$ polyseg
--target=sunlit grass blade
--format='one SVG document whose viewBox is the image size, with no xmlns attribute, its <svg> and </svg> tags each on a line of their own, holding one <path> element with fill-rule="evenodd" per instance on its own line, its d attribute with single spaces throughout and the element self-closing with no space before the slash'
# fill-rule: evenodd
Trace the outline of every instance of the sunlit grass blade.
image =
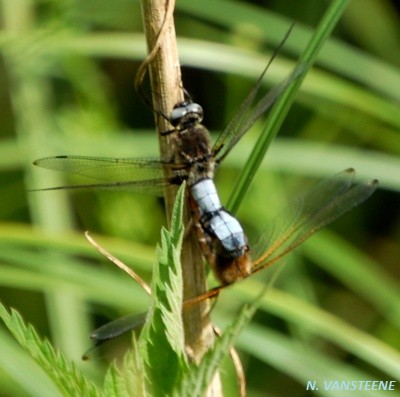
<svg viewBox="0 0 400 397">
<path fill-rule="evenodd" d="M 327 340 L 374 366 L 381 371 L 391 377 L 397 377 L 400 366 L 400 354 L 398 350 L 381 341 L 378 337 L 371 335 L 336 316 L 311 304 L 285 292 L 274 289 L 270 289 L 269 293 L 262 300 L 260 304 L 260 309 L 275 315 L 291 324 L 293 324 L 305 330 L 313 336 Z M 246 301 L 254 299 L 257 295 L 255 291 L 263 284 L 254 280 L 250 280 L 241 284 L 236 287 L 237 296 Z M 271 358 L 272 362 L 274 360 L 280 361 L 280 357 Z M 266 346 L 270 343 L 267 339 L 265 341 Z M 250 339 L 247 343 L 251 343 Z"/>
<path fill-rule="evenodd" d="M 325 229 L 304 244 L 303 249 L 304 254 L 320 267 L 333 276 L 355 294 L 369 302 L 382 317 L 392 324 L 398 329 L 400 329 L 400 292 L 399 281 L 393 277 L 391 273 L 385 271 L 381 264 L 372 258 L 365 252 L 353 246 L 343 238 Z"/>
<path fill-rule="evenodd" d="M 273 107 L 267 119 L 265 128 L 254 148 L 253 151 L 239 177 L 238 181 L 226 207 L 233 212 L 236 212 L 248 189 L 262 161 L 269 146 L 276 136 L 283 121 L 287 114 L 305 75 L 314 62 L 322 46 L 329 36 L 344 11 L 349 0 L 335 0 L 329 7 L 317 28 L 308 45 L 298 61 L 298 65 L 302 65 L 304 69 L 304 74 L 292 83 L 281 96 Z"/>
</svg>

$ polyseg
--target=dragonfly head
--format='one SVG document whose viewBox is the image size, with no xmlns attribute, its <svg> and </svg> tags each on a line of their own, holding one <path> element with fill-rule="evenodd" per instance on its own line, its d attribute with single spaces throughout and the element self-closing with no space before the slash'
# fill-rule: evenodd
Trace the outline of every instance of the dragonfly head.
<svg viewBox="0 0 400 397">
<path fill-rule="evenodd" d="M 176 104 L 171 114 L 169 120 L 171 124 L 175 127 L 180 127 L 178 126 L 186 127 L 192 125 L 201 123 L 203 119 L 203 111 L 202 107 L 198 104 L 191 102 L 186 101 Z"/>
</svg>

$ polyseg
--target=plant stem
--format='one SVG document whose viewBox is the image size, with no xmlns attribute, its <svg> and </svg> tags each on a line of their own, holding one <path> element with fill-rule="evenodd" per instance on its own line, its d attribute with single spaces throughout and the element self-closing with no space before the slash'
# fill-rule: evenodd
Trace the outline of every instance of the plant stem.
<svg viewBox="0 0 400 397">
<path fill-rule="evenodd" d="M 165 132 L 172 128 L 163 116 L 168 116 L 175 105 L 183 100 L 183 93 L 173 17 L 165 21 L 168 25 L 164 31 L 157 54 L 149 65 L 153 107 L 156 111 L 155 116 L 158 132 Z M 185 310 L 183 316 L 185 331 L 185 345 L 193 358 L 197 363 L 213 343 L 214 336 L 209 317 L 209 301 L 204 301 Z M 181 258 L 184 282 L 184 300 L 199 295 L 207 290 L 205 269 L 203 265 L 203 258 L 195 234 L 191 232 L 184 241 Z M 153 50 L 167 13 L 167 8 L 174 4 L 157 0 L 142 0 L 142 15 L 149 54 Z M 159 135 L 159 141 L 161 158 L 171 158 L 174 148 L 170 143 L 167 136 Z M 173 205 L 176 189 L 167 188 L 165 194 L 168 222 Z M 209 391 L 210 395 L 217 396 L 222 395 L 219 377 L 214 382 Z M 189 206 L 186 206 L 184 223 L 189 224 L 190 217 Z M 164 176 L 169 177 L 166 171 Z"/>
</svg>

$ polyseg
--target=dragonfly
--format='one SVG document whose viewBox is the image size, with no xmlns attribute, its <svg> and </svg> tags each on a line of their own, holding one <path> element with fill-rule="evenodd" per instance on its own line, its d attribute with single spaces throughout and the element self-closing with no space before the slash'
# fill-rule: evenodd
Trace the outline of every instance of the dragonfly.
<svg viewBox="0 0 400 397">
<path fill-rule="evenodd" d="M 253 255 L 255 259 L 251 261 L 251 267 L 248 275 L 242 278 L 246 278 L 276 263 L 298 247 L 306 240 L 319 230 L 326 226 L 369 198 L 378 187 L 378 180 L 374 179 L 361 183 L 355 182 L 355 172 L 354 168 L 349 168 L 333 176 L 319 181 L 310 188 L 293 199 L 276 218 L 272 220 L 253 248 Z M 92 332 L 91 337 L 97 347 L 102 344 L 129 331 L 141 328 L 146 320 L 146 313 L 140 313 L 126 316 L 110 322 Z M 205 299 L 209 299 L 216 296 L 230 284 L 222 284 L 198 296 L 186 300 L 183 304 L 184 308 L 189 307 Z"/>
<path fill-rule="evenodd" d="M 274 243 L 270 241 L 268 250 L 256 260 L 252 259 L 246 236 L 238 220 L 221 205 L 213 179 L 216 168 L 260 116 L 267 110 L 289 85 L 303 73 L 303 65 L 299 65 L 286 80 L 267 93 L 253 106 L 252 105 L 261 86 L 263 78 L 271 62 L 270 60 L 237 112 L 212 147 L 209 132 L 201 123 L 203 118 L 203 108 L 189 99 L 176 105 L 171 113 L 169 120 L 174 129 L 162 135 L 171 135 L 175 153 L 170 159 L 148 158 L 130 159 L 121 159 L 79 156 L 57 156 L 36 160 L 33 164 L 50 169 L 71 172 L 89 177 L 107 181 L 102 183 L 48 188 L 44 190 L 95 188 L 128 188 L 135 191 L 160 191 L 166 186 L 179 184 L 186 179 L 189 192 L 189 201 L 192 211 L 192 216 L 200 245 L 208 262 L 223 287 L 245 278 L 269 265 L 269 253 L 275 252 L 298 234 L 302 238 L 298 238 L 277 256 L 277 260 L 296 247 L 318 229 L 332 221 L 354 206 L 368 198 L 376 188 L 377 182 L 357 186 L 353 186 L 354 170 L 347 170 L 327 182 L 321 182 L 322 188 L 312 190 L 302 202 L 307 211 L 296 208 L 291 212 L 298 214 L 303 213 L 304 218 L 310 217 L 320 222 L 308 227 L 294 226 L 295 220 L 288 222 L 293 227 L 288 229 L 276 228 L 281 234 L 285 229 L 287 234 Z M 162 176 L 162 168 L 168 168 L 172 176 L 167 179 Z"/>
<path fill-rule="evenodd" d="M 271 266 L 293 251 L 320 229 L 330 224 L 355 207 L 367 200 L 375 191 L 380 183 L 376 178 L 360 183 L 356 182 L 355 177 L 356 172 L 353 168 L 349 168 L 331 177 L 320 180 L 312 187 L 292 200 L 269 225 L 261 235 L 252 250 L 252 256 L 249 273 L 240 278 L 244 279 Z M 228 284 L 222 284 L 196 297 L 184 301 L 184 307 L 192 305 L 203 300 L 217 296 Z M 228 271 L 232 270 L 228 266 Z M 222 268 L 220 272 L 226 270 Z"/>
<path fill-rule="evenodd" d="M 193 102 L 190 97 L 175 106 L 168 119 L 173 129 L 161 133 L 162 137 L 169 135 L 173 150 L 172 158 L 113 158 L 78 156 L 58 156 L 45 158 L 34 161 L 37 166 L 54 170 L 78 174 L 103 181 L 99 183 L 47 188 L 42 190 L 97 188 L 127 188 L 133 191 L 160 192 L 167 186 L 180 184 L 186 180 L 190 205 L 199 242 L 207 261 L 222 284 L 227 285 L 246 277 L 251 273 L 252 264 L 247 238 L 239 221 L 222 206 L 213 180 L 216 169 L 242 137 L 271 106 L 287 87 L 304 73 L 304 65 L 299 64 L 285 80 L 265 94 L 255 103 L 257 95 L 262 85 L 264 76 L 277 53 L 278 48 L 251 89 L 249 93 L 225 129 L 212 146 L 209 132 L 203 124 L 203 108 L 198 104 Z M 170 177 L 164 179 L 163 172 L 166 168 L 169 172 Z"/>
</svg>

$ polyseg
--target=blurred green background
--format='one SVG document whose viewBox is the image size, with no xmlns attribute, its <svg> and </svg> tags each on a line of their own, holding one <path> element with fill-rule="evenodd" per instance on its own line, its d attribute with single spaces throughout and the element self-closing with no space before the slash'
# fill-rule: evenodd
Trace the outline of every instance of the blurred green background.
<svg viewBox="0 0 400 397">
<path fill-rule="evenodd" d="M 80 356 L 90 345 L 89 330 L 121 315 L 147 310 L 147 296 L 131 279 L 102 258 L 86 241 L 82 232 L 87 229 L 108 249 L 149 281 L 161 224 L 165 224 L 162 199 L 123 191 L 31 192 L 27 190 L 80 182 L 73 177 L 32 167 L 32 161 L 45 156 L 68 154 L 119 157 L 157 156 L 158 148 L 152 113 L 141 103 L 133 88 L 134 75 L 145 53 L 139 2 L 124 0 L 1 0 L 0 17 L 0 299 L 5 305 L 15 307 L 37 330 L 93 376 L 102 379 L 98 362 L 81 363 Z M 279 277 L 255 318 L 236 343 L 245 366 L 250 396 L 307 396 L 307 380 L 352 379 L 397 380 L 400 374 L 399 209 L 400 173 L 400 68 L 399 2 L 384 0 L 353 0 L 302 86 L 296 102 L 237 214 L 252 243 L 291 196 L 305 189 L 313 179 L 331 175 L 352 165 L 360 180 L 379 178 L 381 187 L 367 202 L 312 238 L 281 265 Z M 298 21 L 287 43 L 267 74 L 265 89 L 286 77 L 330 2 L 318 0 L 284 1 L 177 0 L 175 19 L 185 87 L 205 110 L 205 123 L 214 135 L 223 129 L 293 21 Z M 1 327 L 0 332 L 0 396 L 56 396 L 47 379 Z M 212 315 L 218 325 L 227 324 L 242 304 L 252 299 L 269 275 L 267 271 L 224 291 Z M 216 180 L 223 202 L 227 201 L 236 179 L 263 125 L 261 121 L 241 140 L 218 171 Z M 227 361 L 222 374 L 227 396 L 237 395 L 233 366 Z M 320 390 L 318 395 L 341 395 Z M 353 392 L 364 397 L 368 392 Z"/>
</svg>

